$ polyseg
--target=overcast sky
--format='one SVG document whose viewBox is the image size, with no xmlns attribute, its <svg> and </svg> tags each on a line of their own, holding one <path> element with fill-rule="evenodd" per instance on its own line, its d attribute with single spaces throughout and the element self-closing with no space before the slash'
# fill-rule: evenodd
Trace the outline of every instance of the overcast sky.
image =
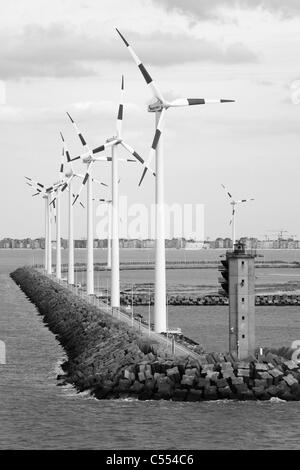
<svg viewBox="0 0 300 470">
<path fill-rule="evenodd" d="M 230 206 L 221 185 L 225 184 L 236 198 L 254 197 L 255 201 L 237 210 L 237 235 L 264 237 L 270 230 L 285 229 L 291 234 L 300 234 L 299 202 L 300 196 L 300 70 L 299 60 L 300 40 L 300 2 L 296 0 L 103 0 L 0 0 L 0 135 L 2 171 L 1 192 L 2 211 L 0 237 L 39 236 L 43 234 L 43 200 L 31 197 L 30 189 L 24 184 L 24 174 L 49 185 L 57 180 L 61 150 L 59 130 L 63 131 L 73 155 L 81 151 L 80 144 L 65 114 L 69 110 L 91 146 L 96 146 L 114 134 L 121 74 L 125 75 L 126 102 L 124 118 L 124 139 L 147 159 L 153 135 L 154 116 L 146 111 L 150 96 L 141 75 L 115 31 L 117 26 L 133 46 L 160 87 L 168 96 L 236 99 L 235 103 L 168 110 L 165 132 L 166 203 L 203 203 L 205 207 L 205 237 L 230 236 Z M 141 172 L 139 165 L 120 163 L 120 193 L 128 196 L 130 202 L 152 203 L 154 196 L 154 178 L 147 174 L 142 187 L 137 188 Z M 85 214 L 79 205 L 76 209 L 76 236 L 85 236 Z M 107 164 L 98 163 L 95 167 L 95 177 L 106 182 L 110 181 Z M 97 196 L 106 197 L 106 190 L 97 190 Z M 63 235 L 67 234 L 64 216 Z"/>
</svg>

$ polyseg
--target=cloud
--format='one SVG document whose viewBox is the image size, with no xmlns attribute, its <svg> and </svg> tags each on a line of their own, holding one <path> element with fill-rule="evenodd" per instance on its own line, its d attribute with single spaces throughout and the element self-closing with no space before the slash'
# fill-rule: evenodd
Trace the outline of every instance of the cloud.
<svg viewBox="0 0 300 470">
<path fill-rule="evenodd" d="M 300 4 L 299 0 L 221 0 L 154 0 L 152 1 L 162 6 L 162 4 L 167 8 L 178 10 L 181 12 L 191 14 L 197 17 L 198 20 L 203 20 L 220 18 L 221 14 L 221 9 L 231 9 L 235 7 L 246 8 L 251 9 L 259 7 L 272 13 L 275 13 L 285 17 L 292 17 L 300 13 Z"/>
<path fill-rule="evenodd" d="M 95 36 L 65 26 L 59 23 L 44 27 L 35 24 L 27 26 L 19 34 L 1 33 L 0 38 L 1 45 L 0 52 L 0 78 L 5 79 L 28 77 L 72 77 L 100 74 L 98 65 L 103 61 L 116 61 L 131 60 L 128 53 L 116 33 L 112 31 L 110 37 L 100 32 Z M 173 34 L 160 33 L 150 36 L 137 35 L 136 33 L 129 33 L 130 40 L 141 52 L 143 60 L 147 63 L 163 65 L 172 65 L 190 62 L 238 63 L 247 62 L 255 62 L 257 58 L 254 53 L 241 43 L 233 43 L 226 47 L 221 44 L 209 41 L 204 38 L 198 39 L 182 34 Z"/>
</svg>

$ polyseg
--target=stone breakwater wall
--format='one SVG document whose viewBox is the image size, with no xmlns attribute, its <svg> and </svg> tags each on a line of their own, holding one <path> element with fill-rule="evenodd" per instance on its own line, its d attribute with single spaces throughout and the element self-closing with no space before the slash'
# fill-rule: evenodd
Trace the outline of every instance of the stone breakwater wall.
<svg viewBox="0 0 300 470">
<path fill-rule="evenodd" d="M 65 375 L 58 376 L 59 384 L 72 383 L 79 391 L 88 390 L 96 397 L 101 399 L 134 397 L 141 400 L 150 399 L 164 399 L 178 401 L 194 401 L 224 399 L 255 400 L 267 400 L 273 397 L 278 397 L 285 400 L 300 400 L 300 364 L 291 360 L 292 349 L 286 348 L 278 350 L 265 350 L 263 355 L 250 357 L 241 363 L 233 355 L 214 353 L 199 355 L 198 361 L 189 357 L 177 358 L 164 351 L 160 345 L 149 340 L 123 323 L 74 295 L 70 291 L 31 268 L 17 269 L 11 276 L 42 314 L 45 322 L 63 346 L 69 359 L 62 365 Z"/>
</svg>

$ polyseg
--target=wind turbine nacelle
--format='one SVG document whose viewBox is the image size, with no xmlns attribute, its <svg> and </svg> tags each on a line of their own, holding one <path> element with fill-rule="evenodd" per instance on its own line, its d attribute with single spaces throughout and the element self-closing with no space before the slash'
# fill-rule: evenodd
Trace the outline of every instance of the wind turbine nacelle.
<svg viewBox="0 0 300 470">
<path fill-rule="evenodd" d="M 90 163 L 92 161 L 92 157 L 89 155 L 87 155 L 83 157 L 82 160 L 84 163 Z"/>
<path fill-rule="evenodd" d="M 163 107 L 163 106 L 160 100 L 159 100 L 154 103 L 149 104 L 148 107 L 148 112 L 157 112 L 162 111 Z"/>
</svg>

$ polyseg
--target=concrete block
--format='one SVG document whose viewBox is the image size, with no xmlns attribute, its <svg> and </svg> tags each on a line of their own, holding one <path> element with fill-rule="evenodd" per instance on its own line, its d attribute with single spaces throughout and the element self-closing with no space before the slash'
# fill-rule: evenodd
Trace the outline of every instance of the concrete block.
<svg viewBox="0 0 300 470">
<path fill-rule="evenodd" d="M 223 373 L 221 373 L 223 377 L 223 378 L 227 379 L 230 378 L 234 378 L 236 377 L 233 371 L 233 369 L 231 370 L 226 370 L 221 372 Z"/>
<path fill-rule="evenodd" d="M 249 367 L 250 367 L 248 362 L 246 362 L 240 361 L 242 362 L 237 362 L 236 364 L 236 368 L 239 369 L 248 369 L 249 371 Z"/>
<path fill-rule="evenodd" d="M 176 388 L 173 395 L 173 400 L 176 401 L 185 401 L 187 396 L 188 390 L 184 389 L 178 389 Z"/>
<path fill-rule="evenodd" d="M 194 383 L 195 379 L 193 376 L 185 375 L 184 374 L 181 381 L 181 385 L 183 386 L 192 388 Z"/>
<path fill-rule="evenodd" d="M 201 400 L 203 396 L 203 392 L 200 390 L 192 389 L 188 392 L 186 400 L 196 402 L 194 401 L 199 401 Z"/>
<path fill-rule="evenodd" d="M 204 399 L 209 400 L 214 400 L 218 399 L 217 388 L 216 386 L 208 386 L 210 387 L 206 387 L 203 391 L 203 395 Z"/>
<path fill-rule="evenodd" d="M 139 382 L 144 382 L 146 380 L 145 373 L 143 372 L 139 372 L 138 374 L 138 378 Z"/>
<path fill-rule="evenodd" d="M 264 380 L 272 379 L 272 375 L 271 375 L 267 372 L 257 372 L 257 374 L 256 375 L 258 379 L 266 379 Z"/>
<path fill-rule="evenodd" d="M 195 368 L 186 368 L 185 371 L 185 375 L 193 376 L 194 377 L 196 375 L 197 371 L 197 369 Z"/>
<path fill-rule="evenodd" d="M 228 386 L 227 380 L 223 378 L 219 379 L 217 379 L 216 384 L 218 388 L 223 388 Z"/>
<path fill-rule="evenodd" d="M 245 368 L 246 369 L 238 369 L 237 372 L 237 376 L 242 377 L 249 377 L 250 373 L 250 370 Z"/>
<path fill-rule="evenodd" d="M 206 373 L 209 371 L 214 371 L 214 364 L 205 364 L 202 366 L 201 373 L 201 374 Z"/>
<path fill-rule="evenodd" d="M 229 399 L 233 397 L 233 394 L 229 386 L 227 385 L 226 387 L 218 388 L 218 394 L 221 399 Z"/>
<path fill-rule="evenodd" d="M 231 381 L 232 385 L 234 385 L 243 384 L 244 382 L 243 378 L 241 377 L 234 377 L 230 379 L 232 380 Z"/>
<path fill-rule="evenodd" d="M 291 360 L 288 360 L 290 361 L 285 361 L 283 362 L 283 366 L 288 370 L 297 370 L 299 367 L 299 363 L 298 365 L 295 361 Z"/>
<path fill-rule="evenodd" d="M 256 371 L 268 372 L 269 368 L 267 364 L 263 363 L 256 363 L 255 366 Z"/>
<path fill-rule="evenodd" d="M 233 370 L 232 368 L 232 364 L 229 362 L 221 362 L 220 365 L 222 371 L 229 370 Z"/>
<path fill-rule="evenodd" d="M 210 386 L 210 380 L 208 378 L 198 377 L 196 380 L 195 388 L 196 387 L 198 389 L 202 389 L 208 386 Z"/>
<path fill-rule="evenodd" d="M 207 371 L 207 373 L 206 377 L 210 379 L 212 382 L 216 382 L 217 381 L 219 377 L 219 373 L 214 371 Z"/>
<path fill-rule="evenodd" d="M 207 364 L 207 360 L 205 355 L 200 355 L 198 360 L 200 364 L 200 365 L 204 365 Z"/>
<path fill-rule="evenodd" d="M 287 374 L 289 375 L 283 376 L 283 380 L 287 383 L 288 386 L 292 386 L 294 384 L 298 384 L 298 381 L 294 378 L 292 374 Z"/>
<path fill-rule="evenodd" d="M 275 369 L 269 370 L 269 374 L 274 378 L 278 377 L 282 377 L 284 375 L 282 371 L 281 371 L 277 368 L 273 368 Z"/>
<path fill-rule="evenodd" d="M 263 379 L 255 379 L 254 381 L 254 385 L 255 387 L 259 387 L 264 389 L 267 388 L 268 385 L 267 380 Z"/>
<path fill-rule="evenodd" d="M 254 400 L 255 398 L 253 391 L 248 389 L 249 390 L 244 390 L 239 393 L 238 396 L 239 399 L 242 400 L 248 401 L 249 400 Z"/>
<path fill-rule="evenodd" d="M 131 380 L 131 372 L 129 370 L 125 369 L 124 372 L 124 378 L 128 380 Z"/>
<path fill-rule="evenodd" d="M 145 374 L 146 379 L 150 379 L 153 378 L 152 372 L 151 370 L 149 371 L 150 370 L 145 370 L 144 374 Z"/>
</svg>

